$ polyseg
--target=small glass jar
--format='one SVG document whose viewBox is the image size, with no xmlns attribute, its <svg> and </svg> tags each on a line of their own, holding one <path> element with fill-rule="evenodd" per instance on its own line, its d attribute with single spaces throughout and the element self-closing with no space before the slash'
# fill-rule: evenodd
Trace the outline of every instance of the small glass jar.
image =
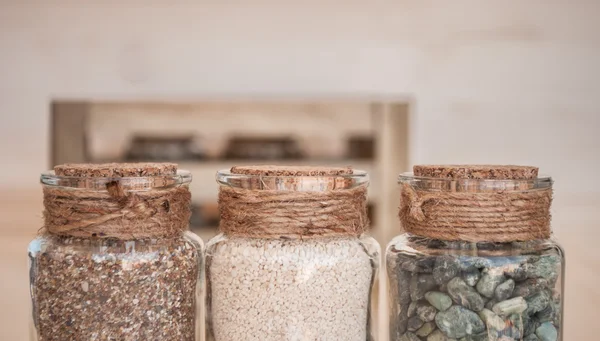
<svg viewBox="0 0 600 341">
<path fill-rule="evenodd" d="M 563 322 L 564 252 L 555 241 L 546 237 L 528 238 L 529 234 L 516 226 L 516 221 L 527 229 L 528 219 L 533 219 L 531 223 L 545 225 L 550 204 L 552 181 L 550 177 L 537 177 L 530 179 L 504 179 L 438 178 L 414 176 L 412 172 L 400 175 L 399 182 L 402 187 L 401 220 L 403 224 L 416 223 L 426 232 L 428 222 L 437 222 L 442 228 L 429 232 L 444 234 L 445 238 L 434 238 L 426 233 L 409 232 L 396 237 L 389 243 L 386 252 L 386 261 L 389 286 L 390 314 L 390 341 L 414 341 L 423 340 L 562 341 Z M 483 224 L 494 220 L 507 232 L 494 235 L 486 242 L 486 233 L 494 233 L 494 228 Z M 526 201 L 538 195 L 545 200 L 535 203 L 540 208 L 524 209 L 530 204 Z M 410 199 L 418 202 L 418 212 L 408 203 Z M 466 234 L 477 227 L 481 235 Z M 496 196 L 497 201 L 489 202 L 490 195 Z M 507 196 L 512 196 L 510 201 L 501 201 Z M 418 198 L 408 197 L 418 192 Z"/>
<path fill-rule="evenodd" d="M 285 167 L 260 171 L 250 174 L 238 174 L 232 169 L 218 172 L 217 180 L 220 185 L 221 234 L 212 239 L 207 245 L 206 257 L 207 295 L 207 320 L 210 340 L 222 341 L 257 340 L 263 341 L 330 340 L 362 341 L 371 339 L 370 322 L 371 293 L 379 262 L 380 247 L 374 239 L 363 234 L 368 224 L 366 217 L 366 189 L 369 177 L 363 171 L 334 175 L 315 175 L 302 168 L 292 171 Z"/>
<path fill-rule="evenodd" d="M 203 292 L 203 244 L 200 238 L 185 229 L 189 215 L 189 192 L 187 188 L 191 180 L 190 172 L 178 171 L 172 175 L 124 177 L 58 176 L 53 171 L 41 175 L 41 182 L 44 187 L 46 225 L 42 233 L 29 244 L 32 319 L 31 340 L 42 341 L 87 340 L 124 340 L 198 341 L 204 332 L 202 304 Z M 177 231 L 167 236 L 160 234 L 149 236 L 149 230 L 160 231 L 163 225 L 170 225 L 169 217 L 157 218 L 160 213 L 177 215 Z M 113 198 L 107 194 L 116 183 L 121 197 Z M 170 195 L 175 191 L 184 197 L 177 199 Z M 147 214 L 140 216 L 142 210 Z"/>
</svg>

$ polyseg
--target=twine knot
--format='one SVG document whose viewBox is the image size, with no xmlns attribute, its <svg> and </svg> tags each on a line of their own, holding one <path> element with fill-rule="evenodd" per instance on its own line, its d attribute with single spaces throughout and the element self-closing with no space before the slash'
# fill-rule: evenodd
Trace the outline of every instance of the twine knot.
<svg viewBox="0 0 600 341">
<path fill-rule="evenodd" d="M 415 220 L 420 222 L 426 219 L 425 215 L 422 209 L 422 207 L 426 199 L 419 196 L 416 192 L 411 186 L 407 184 L 403 184 L 404 189 L 403 189 L 406 193 L 407 204 L 408 206 L 408 211 L 411 217 Z"/>
<path fill-rule="evenodd" d="M 191 201 L 191 194 L 186 186 L 158 189 L 143 191 L 126 190 L 119 181 L 111 181 L 106 184 L 106 191 L 81 188 L 44 187 L 44 209 L 45 229 L 52 234 L 85 238 L 113 238 L 120 239 L 143 238 L 165 238 L 177 236 L 188 228 L 188 224 L 191 213 L 190 205 Z"/>
</svg>

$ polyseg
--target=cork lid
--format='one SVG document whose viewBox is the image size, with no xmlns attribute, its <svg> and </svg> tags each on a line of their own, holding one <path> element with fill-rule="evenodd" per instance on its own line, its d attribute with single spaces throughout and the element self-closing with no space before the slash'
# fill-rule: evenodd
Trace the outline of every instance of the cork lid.
<svg viewBox="0 0 600 341">
<path fill-rule="evenodd" d="M 362 185 L 368 184 L 368 174 L 363 171 L 355 170 L 351 167 L 336 167 L 322 166 L 250 165 L 248 166 L 235 166 L 230 169 L 219 171 L 217 174 L 217 181 L 220 185 L 257 190 L 277 190 L 300 191 L 321 191 L 337 189 L 347 189 Z"/>
<path fill-rule="evenodd" d="M 350 167 L 328 167 L 306 166 L 286 166 L 264 165 L 256 165 L 252 166 L 235 166 L 230 169 L 232 174 L 265 176 L 327 176 L 350 175 L 354 173 L 353 169 Z"/>
<path fill-rule="evenodd" d="M 85 164 L 66 164 L 54 166 L 55 176 L 78 177 L 100 177 L 104 178 L 117 177 L 140 177 L 167 176 L 176 175 L 177 171 L 178 165 L 174 163 L 112 163 L 94 164 L 89 163 Z"/>
<path fill-rule="evenodd" d="M 506 165 L 415 165 L 413 168 L 414 176 L 434 178 L 461 179 L 485 179 L 508 180 L 529 180 L 538 178 L 538 167 L 530 166 Z"/>
</svg>

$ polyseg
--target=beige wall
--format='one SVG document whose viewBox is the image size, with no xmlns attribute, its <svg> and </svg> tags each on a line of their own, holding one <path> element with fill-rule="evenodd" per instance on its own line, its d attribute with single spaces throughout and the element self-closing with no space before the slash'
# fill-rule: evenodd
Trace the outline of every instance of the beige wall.
<svg viewBox="0 0 600 341">
<path fill-rule="evenodd" d="M 38 173 L 49 167 L 48 118 L 49 103 L 52 98 L 135 99 L 191 99 L 245 95 L 290 97 L 371 95 L 410 96 L 416 104 L 411 123 L 411 159 L 412 163 L 477 162 L 536 164 L 557 180 L 554 225 L 569 254 L 567 314 L 567 340 L 586 340 L 593 330 L 597 331 L 600 257 L 592 250 L 596 247 L 600 185 L 596 175 L 600 165 L 600 35 L 600 1 L 507 0 L 503 1 L 294 1 L 255 1 L 237 5 L 224 1 L 179 1 L 177 5 L 151 5 L 149 1 L 0 1 L 0 155 L 4 163 L 0 170 L 0 188 L 28 186 L 36 189 Z M 1 339 L 22 340 L 24 321 L 14 325 L 3 319 L 12 336 Z M 6 306 L 16 315 L 25 316 L 25 301 Z M 27 295 L 25 282 L 3 289 Z M 25 268 L 18 267 L 19 278 L 26 278 Z M 16 253 L 25 246 L 11 242 Z"/>
<path fill-rule="evenodd" d="M 55 97 L 113 99 L 193 98 L 242 95 L 280 96 L 378 94 L 413 96 L 416 102 L 412 138 L 412 162 L 504 162 L 537 164 L 556 177 L 559 190 L 600 192 L 600 181 L 590 181 L 600 163 L 596 150 L 600 145 L 600 118 L 596 115 L 600 108 L 600 22 L 597 18 L 599 1 L 390 1 L 386 2 L 332 1 L 295 2 L 257 1 L 243 5 L 213 1 L 179 1 L 177 5 L 160 5 L 147 1 L 58 1 L 1 1 L 0 14 L 0 154 L 5 162 L 19 167 L 2 167 L 0 187 L 35 183 L 39 171 L 48 168 L 48 102 Z"/>
</svg>

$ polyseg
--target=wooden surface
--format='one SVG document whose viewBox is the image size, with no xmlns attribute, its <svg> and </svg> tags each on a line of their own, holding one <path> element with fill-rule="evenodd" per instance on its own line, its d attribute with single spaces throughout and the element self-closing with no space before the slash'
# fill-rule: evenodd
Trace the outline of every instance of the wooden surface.
<svg viewBox="0 0 600 341">
<path fill-rule="evenodd" d="M 597 248 L 600 241 L 600 197 L 591 194 L 579 195 L 569 195 L 557 193 L 553 209 L 553 224 L 556 236 L 564 247 L 567 255 L 566 309 L 565 314 L 566 325 L 564 341 L 595 341 L 600 333 L 600 289 L 600 253 Z M 41 225 L 41 189 L 36 190 L 20 191 L 3 190 L 0 195 L 0 253 L 0 341 L 28 341 L 28 324 L 29 302 L 26 247 Z"/>
</svg>

